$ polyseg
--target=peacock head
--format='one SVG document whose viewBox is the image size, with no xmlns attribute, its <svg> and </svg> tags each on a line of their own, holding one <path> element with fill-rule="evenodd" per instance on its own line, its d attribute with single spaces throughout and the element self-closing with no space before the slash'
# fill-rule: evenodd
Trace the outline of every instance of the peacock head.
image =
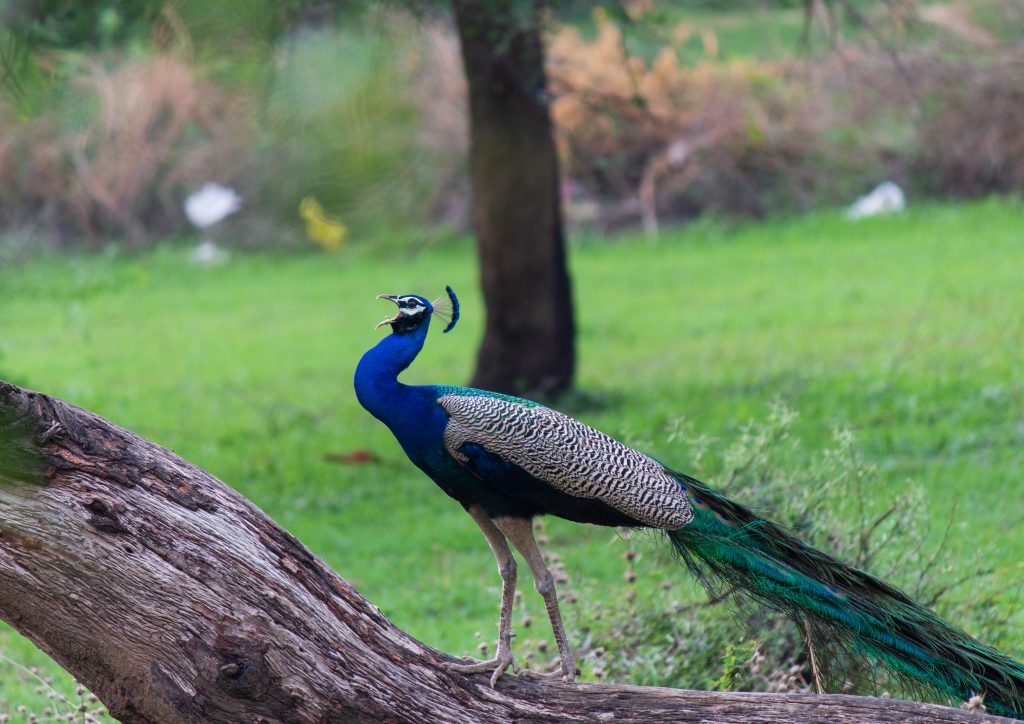
<svg viewBox="0 0 1024 724">
<path fill-rule="evenodd" d="M 446 286 L 447 296 L 440 297 L 432 302 L 421 296 L 414 294 L 396 295 L 384 294 L 378 295 L 378 299 L 385 299 L 397 304 L 398 310 L 394 317 L 385 319 L 375 327 L 390 325 L 394 334 L 408 334 L 414 332 L 427 324 L 432 315 L 437 315 L 448 322 L 444 333 L 451 331 L 459 320 L 459 302 L 451 286 Z"/>
</svg>

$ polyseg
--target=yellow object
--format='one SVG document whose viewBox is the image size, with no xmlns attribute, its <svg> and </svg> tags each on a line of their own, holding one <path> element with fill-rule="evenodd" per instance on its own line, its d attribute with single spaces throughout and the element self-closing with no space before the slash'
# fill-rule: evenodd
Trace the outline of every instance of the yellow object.
<svg viewBox="0 0 1024 724">
<path fill-rule="evenodd" d="M 306 234 L 315 243 L 327 251 L 337 251 L 343 246 L 348 235 L 348 227 L 337 218 L 327 214 L 317 200 L 311 196 L 307 196 L 300 202 L 299 213 L 306 223 Z"/>
</svg>

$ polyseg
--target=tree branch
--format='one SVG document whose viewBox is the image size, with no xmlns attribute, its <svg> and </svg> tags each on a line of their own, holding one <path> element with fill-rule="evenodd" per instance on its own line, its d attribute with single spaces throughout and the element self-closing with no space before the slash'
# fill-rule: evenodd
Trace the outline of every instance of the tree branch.
<svg viewBox="0 0 1024 724">
<path fill-rule="evenodd" d="M 980 715 L 932 705 L 862 697 L 694 692 L 656 688 L 528 681 L 506 676 L 492 691 L 485 675 L 467 678 L 440 667 L 449 658 L 394 628 L 371 603 L 248 501 L 209 474 L 160 447 L 93 414 L 60 401 L 0 381 L 0 616 L 46 651 L 102 700 L 114 716 L 126 722 L 516 721 L 617 721 L 982 722 Z"/>
</svg>

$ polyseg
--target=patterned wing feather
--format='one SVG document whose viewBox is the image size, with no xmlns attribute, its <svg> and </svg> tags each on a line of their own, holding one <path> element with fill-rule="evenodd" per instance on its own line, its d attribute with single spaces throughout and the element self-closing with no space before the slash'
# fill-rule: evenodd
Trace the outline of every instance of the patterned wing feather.
<svg viewBox="0 0 1024 724">
<path fill-rule="evenodd" d="M 460 449 L 467 443 L 475 444 L 521 468 L 537 479 L 564 493 L 580 498 L 596 499 L 650 527 L 673 530 L 683 527 L 693 518 L 693 511 L 678 482 L 657 462 L 600 432 L 561 413 L 539 405 L 519 403 L 515 398 L 500 396 L 446 394 L 437 399 L 450 418 L 444 434 L 445 448 L 457 460 L 465 464 L 468 458 Z"/>
</svg>

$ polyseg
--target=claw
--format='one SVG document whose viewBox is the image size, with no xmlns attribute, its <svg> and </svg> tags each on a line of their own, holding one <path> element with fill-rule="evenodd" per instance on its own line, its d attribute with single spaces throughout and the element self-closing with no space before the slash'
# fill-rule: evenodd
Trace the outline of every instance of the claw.
<svg viewBox="0 0 1024 724">
<path fill-rule="evenodd" d="M 499 678 L 504 674 L 507 669 L 511 667 L 515 670 L 515 666 L 512 654 L 508 653 L 499 661 L 490 678 L 490 685 L 493 690 Z"/>
<path fill-rule="evenodd" d="M 463 664 L 448 662 L 443 663 L 442 667 L 450 671 L 463 674 L 472 674 L 491 671 L 490 685 L 493 689 L 497 682 L 510 666 L 515 671 L 517 670 L 512 655 L 507 652 L 500 652 L 494 659 L 484 661 L 473 659 L 469 659 L 472 663 Z"/>
<path fill-rule="evenodd" d="M 581 672 L 574 666 L 572 667 L 573 671 L 571 672 L 564 666 L 558 670 L 551 672 L 541 672 L 525 669 L 516 669 L 516 675 L 528 679 L 556 679 L 560 678 L 563 682 L 572 683 L 577 675 Z"/>
<path fill-rule="evenodd" d="M 454 672 L 467 674 L 478 673 L 489 669 L 498 662 L 494 660 L 485 661 L 469 658 L 463 659 L 472 662 L 463 664 L 459 663 L 447 662 L 442 663 L 442 668 Z"/>
</svg>

